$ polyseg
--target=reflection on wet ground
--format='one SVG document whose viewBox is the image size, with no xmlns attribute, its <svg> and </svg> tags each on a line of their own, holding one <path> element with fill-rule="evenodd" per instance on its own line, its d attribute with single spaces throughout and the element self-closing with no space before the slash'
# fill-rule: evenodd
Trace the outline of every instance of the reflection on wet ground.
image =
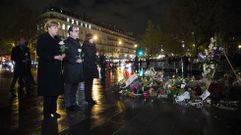
<svg viewBox="0 0 241 135">
<path fill-rule="evenodd" d="M 11 74 L 7 73 L 1 73 L 0 76 L 0 123 L 0 127 L 3 135 L 52 135 L 56 134 L 65 135 L 99 135 L 103 134 L 108 135 L 143 135 L 147 134 L 152 135 L 168 134 L 177 135 L 216 135 L 214 134 L 223 135 L 231 134 L 234 135 L 241 135 L 241 116 L 239 111 L 232 111 L 218 110 L 214 108 L 197 108 L 181 106 L 173 103 L 172 101 L 166 100 L 157 100 L 153 102 L 145 102 L 140 98 L 133 99 L 118 96 L 117 87 L 112 84 L 121 78 L 118 78 L 118 70 L 113 73 L 109 73 L 107 78 L 103 81 L 99 80 L 95 80 L 93 90 L 93 97 L 97 102 L 98 104 L 91 107 L 84 104 L 83 90 L 80 88 L 78 95 L 78 103 L 82 109 L 76 112 L 66 112 L 63 105 L 64 100 L 62 96 L 59 97 L 58 102 L 58 112 L 63 116 L 59 119 L 43 119 L 42 112 L 42 97 L 39 97 L 9 98 L 8 93 L 9 83 L 10 85 Z"/>
</svg>

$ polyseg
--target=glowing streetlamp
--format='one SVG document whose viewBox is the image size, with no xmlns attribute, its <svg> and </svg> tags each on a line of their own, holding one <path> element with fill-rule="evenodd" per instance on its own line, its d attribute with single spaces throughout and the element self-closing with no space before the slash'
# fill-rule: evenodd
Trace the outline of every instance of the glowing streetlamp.
<svg viewBox="0 0 241 135">
<path fill-rule="evenodd" d="M 122 43 L 121 39 L 120 41 L 119 39 L 118 44 L 121 45 Z"/>
<path fill-rule="evenodd" d="M 181 41 L 183 49 L 184 47 L 185 49 L 185 41 Z"/>
<path fill-rule="evenodd" d="M 241 49 L 241 45 L 238 45 L 238 48 Z"/>
<path fill-rule="evenodd" d="M 134 44 L 134 47 L 137 48 L 139 46 L 136 44 Z"/>
<path fill-rule="evenodd" d="M 136 52 L 138 57 L 140 57 L 144 56 L 144 50 L 140 48 L 136 50 L 138 51 Z"/>
<path fill-rule="evenodd" d="M 98 40 L 98 36 L 96 35 L 94 35 L 93 38 L 94 40 Z"/>
<path fill-rule="evenodd" d="M 15 43 L 11 43 L 12 47 L 15 47 Z"/>
</svg>

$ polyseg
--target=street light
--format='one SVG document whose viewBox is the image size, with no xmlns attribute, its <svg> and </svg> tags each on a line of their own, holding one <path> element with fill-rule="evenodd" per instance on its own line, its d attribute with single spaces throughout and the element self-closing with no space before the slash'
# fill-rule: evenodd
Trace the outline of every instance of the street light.
<svg viewBox="0 0 241 135">
<path fill-rule="evenodd" d="M 238 45 L 238 48 L 241 49 L 241 45 Z"/>
<path fill-rule="evenodd" d="M 119 39 L 118 44 L 121 45 L 122 43 L 121 39 L 120 41 Z"/>
<path fill-rule="evenodd" d="M 98 40 L 98 36 L 96 35 L 94 35 L 93 38 L 94 40 Z"/>
<path fill-rule="evenodd" d="M 144 50 L 141 48 L 137 49 L 137 53 L 136 51 L 138 57 L 140 57 L 144 56 Z"/>
<path fill-rule="evenodd" d="M 136 44 L 134 44 L 134 47 L 137 48 L 139 46 Z"/>
<path fill-rule="evenodd" d="M 183 49 L 184 47 L 185 49 L 185 42 L 183 41 L 181 41 Z"/>
<path fill-rule="evenodd" d="M 193 40 L 193 44 L 194 42 L 193 46 L 195 50 L 194 49 L 195 53 L 194 51 L 195 55 L 197 55 L 198 51 L 198 47 L 197 49 L 198 46 L 196 45 L 197 43 L 196 35 L 195 32 L 192 32 Z"/>
</svg>

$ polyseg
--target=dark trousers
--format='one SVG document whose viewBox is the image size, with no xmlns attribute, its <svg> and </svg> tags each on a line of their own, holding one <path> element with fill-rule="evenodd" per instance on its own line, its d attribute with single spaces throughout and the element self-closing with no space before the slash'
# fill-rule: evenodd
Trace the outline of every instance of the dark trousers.
<svg viewBox="0 0 241 135">
<path fill-rule="evenodd" d="M 64 97 L 65 107 L 69 107 L 75 105 L 76 105 L 76 93 L 78 89 L 78 83 L 72 84 L 66 83 L 64 86 Z"/>
<path fill-rule="evenodd" d="M 85 99 L 88 103 L 89 102 L 93 101 L 92 96 L 92 90 L 93 80 L 91 77 L 90 79 L 86 79 L 85 82 Z"/>
<path fill-rule="evenodd" d="M 44 98 L 43 106 L 44 108 L 43 109 L 43 113 L 44 115 L 48 115 L 56 113 L 57 109 L 57 100 L 58 96 L 46 96 L 42 97 Z"/>
<path fill-rule="evenodd" d="M 24 86 L 25 88 L 25 89 L 28 95 L 31 95 L 31 88 L 30 81 L 31 81 L 29 76 L 28 76 L 27 72 L 25 72 L 15 71 L 14 74 L 13 79 L 10 86 L 10 92 L 14 92 L 14 88 L 17 81 L 18 79 L 19 88 L 18 86 L 18 91 L 20 95 L 23 95 L 24 92 L 23 91 Z"/>
<path fill-rule="evenodd" d="M 101 69 L 101 78 L 105 78 L 105 66 L 102 66 Z"/>
<path fill-rule="evenodd" d="M 19 68 L 15 66 L 14 69 L 13 79 L 11 83 L 10 88 L 11 92 L 13 92 L 13 90 L 17 81 L 18 81 L 19 85 L 19 87 L 23 88 L 24 84 L 23 85 L 23 80 L 22 79 L 24 78 L 20 78 L 22 75 L 20 68 Z"/>
<path fill-rule="evenodd" d="M 30 77 L 29 76 L 25 74 L 25 75 L 20 77 L 19 80 L 20 81 L 21 80 L 24 85 L 26 91 L 28 95 L 31 95 L 32 94 L 31 87 L 31 83 L 30 85 L 31 81 L 30 83 Z M 19 88 L 20 91 L 23 91 L 21 90 L 20 89 L 23 89 L 23 87 L 22 87 Z"/>
<path fill-rule="evenodd" d="M 23 87 L 23 80 L 21 80 L 20 81 L 19 76 L 14 76 L 12 81 L 10 85 L 10 89 L 12 93 L 13 91 L 13 90 L 17 81 L 18 81 L 19 85 L 19 87 Z"/>
</svg>

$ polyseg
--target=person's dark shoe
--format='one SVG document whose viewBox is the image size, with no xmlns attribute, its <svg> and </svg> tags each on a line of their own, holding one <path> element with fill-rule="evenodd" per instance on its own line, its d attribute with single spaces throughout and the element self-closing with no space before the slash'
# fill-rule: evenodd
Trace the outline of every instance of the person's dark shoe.
<svg viewBox="0 0 241 135">
<path fill-rule="evenodd" d="M 83 105 L 86 105 L 86 107 L 89 103 L 87 101 L 83 101 Z"/>
<path fill-rule="evenodd" d="M 32 82 L 32 85 L 36 86 L 38 84 L 36 82 Z"/>
<path fill-rule="evenodd" d="M 65 110 L 69 111 L 73 111 L 71 106 L 65 108 L 67 109 Z"/>
<path fill-rule="evenodd" d="M 44 114 L 44 118 L 61 118 L 61 115 L 57 113 L 53 113 L 49 114 Z"/>
<path fill-rule="evenodd" d="M 44 118 L 46 119 L 47 117 L 48 119 L 55 118 L 53 114 L 44 114 Z"/>
<path fill-rule="evenodd" d="M 34 97 L 34 94 L 30 93 L 27 93 L 27 97 L 30 97 L 28 98 L 33 97 Z"/>
<path fill-rule="evenodd" d="M 71 106 L 73 107 L 75 111 L 77 111 L 81 110 L 80 106 L 76 105 Z"/>
<path fill-rule="evenodd" d="M 13 92 L 10 92 L 12 98 L 13 96 L 13 98 L 16 97 L 18 96 Z"/>
<path fill-rule="evenodd" d="M 66 110 L 70 112 L 72 112 L 76 111 L 76 110 L 74 106 L 69 106 L 71 107 L 66 107 Z"/>
<path fill-rule="evenodd" d="M 25 97 L 24 92 L 19 92 L 18 94 L 18 98 L 24 98 Z"/>
<path fill-rule="evenodd" d="M 17 95 L 15 93 L 15 89 L 12 87 L 10 87 L 10 96 L 12 97 L 16 97 Z"/>
<path fill-rule="evenodd" d="M 98 103 L 94 100 L 91 101 L 87 103 L 90 105 L 94 105 Z"/>
<path fill-rule="evenodd" d="M 61 118 L 61 115 L 57 113 L 53 113 L 55 114 L 50 114 L 52 115 L 56 118 Z"/>
</svg>

